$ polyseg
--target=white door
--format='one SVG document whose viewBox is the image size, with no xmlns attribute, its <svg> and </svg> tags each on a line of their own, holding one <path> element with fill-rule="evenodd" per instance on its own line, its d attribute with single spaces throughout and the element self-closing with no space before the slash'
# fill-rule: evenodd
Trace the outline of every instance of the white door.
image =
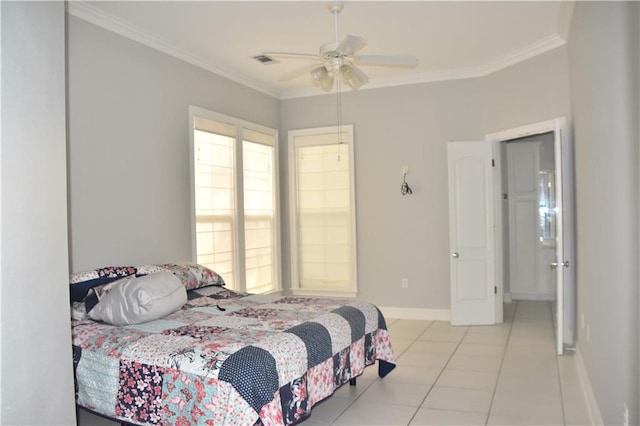
<svg viewBox="0 0 640 426">
<path fill-rule="evenodd" d="M 557 119 L 555 123 L 554 134 L 556 190 L 556 215 L 557 219 L 556 232 L 556 261 L 551 265 L 556 269 L 557 298 L 556 302 L 557 340 L 557 353 L 561 355 L 564 351 L 564 345 L 574 346 L 575 314 L 575 263 L 574 230 L 575 218 L 574 214 L 573 159 L 572 144 L 565 119 Z"/>
<path fill-rule="evenodd" d="M 540 142 L 529 142 L 525 143 L 508 143 L 507 150 L 508 182 L 509 228 L 509 282 L 511 297 L 515 299 L 529 299 L 539 294 L 540 280 L 538 269 L 539 222 L 538 215 L 538 182 Z"/>
<path fill-rule="evenodd" d="M 493 148 L 492 142 L 481 141 L 477 142 L 448 142 L 449 201 L 450 238 L 451 314 L 451 325 L 479 325 L 496 323 L 495 237 L 494 233 L 493 174 L 492 170 Z"/>
</svg>

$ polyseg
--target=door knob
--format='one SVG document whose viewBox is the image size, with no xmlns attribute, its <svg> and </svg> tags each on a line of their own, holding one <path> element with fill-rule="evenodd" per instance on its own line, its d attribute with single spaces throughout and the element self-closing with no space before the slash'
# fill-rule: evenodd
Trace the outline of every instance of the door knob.
<svg viewBox="0 0 640 426">
<path fill-rule="evenodd" d="M 459 254 L 458 252 L 454 252 L 453 254 L 452 252 L 452 257 L 455 258 L 459 258 Z"/>
<path fill-rule="evenodd" d="M 569 267 L 569 261 L 564 261 L 566 262 L 562 262 L 559 264 L 556 262 L 554 262 L 550 263 L 550 269 L 556 269 L 559 265 L 564 267 L 567 268 Z"/>
</svg>

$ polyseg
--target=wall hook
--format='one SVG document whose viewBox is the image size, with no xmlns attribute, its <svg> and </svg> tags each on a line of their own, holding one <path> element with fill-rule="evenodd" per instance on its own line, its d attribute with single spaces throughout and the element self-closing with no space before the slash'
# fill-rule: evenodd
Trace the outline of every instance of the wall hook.
<svg viewBox="0 0 640 426">
<path fill-rule="evenodd" d="M 401 185 L 401 193 L 404 197 L 405 196 L 409 194 L 413 194 L 411 189 L 406 181 L 406 176 L 408 171 L 408 167 L 404 165 L 402 169 L 403 173 L 403 181 Z"/>
</svg>

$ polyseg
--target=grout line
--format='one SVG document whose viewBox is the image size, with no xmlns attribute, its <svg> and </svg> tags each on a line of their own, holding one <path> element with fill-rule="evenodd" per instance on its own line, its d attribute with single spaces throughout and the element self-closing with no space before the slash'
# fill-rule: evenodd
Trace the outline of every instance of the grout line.
<svg viewBox="0 0 640 426">
<path fill-rule="evenodd" d="M 489 408 L 485 422 L 485 426 L 488 424 L 496 393 L 502 370 L 507 349 L 509 346 L 511 334 L 517 311 L 520 302 L 515 301 L 516 305 L 513 311 L 513 314 L 510 323 L 509 332 L 507 336 L 507 341 L 505 345 L 503 353 L 502 358 L 494 386 Z"/>
<path fill-rule="evenodd" d="M 467 329 L 459 341 L 447 360 L 447 361 L 441 369 L 440 372 L 435 379 L 433 383 L 427 392 L 417 408 L 414 414 L 409 421 L 408 425 L 412 422 L 418 412 L 430 394 L 439 379 L 448 365 L 450 361 L 469 332 L 472 326 L 467 326 Z M 408 347 L 410 347 L 414 344 L 413 344 Z M 418 338 L 415 339 L 418 340 Z"/>
</svg>

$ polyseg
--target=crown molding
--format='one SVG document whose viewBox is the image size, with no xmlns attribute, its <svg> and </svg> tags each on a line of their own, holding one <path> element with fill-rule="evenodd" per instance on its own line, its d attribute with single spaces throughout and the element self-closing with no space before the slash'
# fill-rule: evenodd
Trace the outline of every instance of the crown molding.
<svg viewBox="0 0 640 426">
<path fill-rule="evenodd" d="M 241 76 L 212 64 L 205 59 L 184 50 L 162 39 L 142 30 L 131 23 L 104 12 L 84 1 L 69 1 L 67 10 L 69 14 L 137 42 L 201 68 L 228 79 L 276 98 L 280 96 L 279 91 L 258 81 Z"/>
<path fill-rule="evenodd" d="M 460 68 L 423 73 L 418 75 L 371 80 L 365 86 L 358 89 L 359 91 L 399 86 L 454 80 L 482 77 L 483 75 L 478 68 Z M 303 89 L 286 90 L 281 92 L 280 99 L 282 100 L 330 94 L 335 92 L 335 90 L 329 93 L 322 91 L 319 88 L 311 86 Z"/>
<path fill-rule="evenodd" d="M 501 57 L 484 65 L 479 67 L 483 76 L 488 75 L 529 59 L 549 51 L 566 44 L 566 41 L 558 35 L 556 34 L 535 42 L 529 45 Z"/>
</svg>

